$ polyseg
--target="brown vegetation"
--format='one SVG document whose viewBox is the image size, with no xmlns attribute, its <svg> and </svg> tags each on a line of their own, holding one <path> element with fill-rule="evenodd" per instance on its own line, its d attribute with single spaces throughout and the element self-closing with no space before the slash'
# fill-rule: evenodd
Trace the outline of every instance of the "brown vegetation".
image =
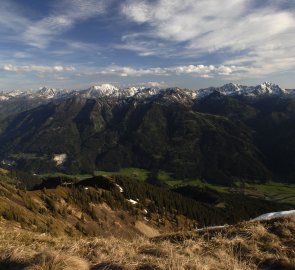
<svg viewBox="0 0 295 270">
<path fill-rule="evenodd" d="M 0 238 L 0 269 L 55 270 L 63 269 L 80 270 L 89 269 L 93 270 L 104 269 L 148 270 L 152 269 L 173 270 L 213 270 L 217 269 L 232 270 L 273 269 L 288 270 L 295 269 L 295 217 L 291 218 L 280 219 L 262 223 L 256 222 L 241 223 L 235 226 L 231 226 L 220 230 L 204 232 L 200 234 L 194 233 L 175 236 L 152 239 L 137 236 L 132 241 L 115 237 L 69 238 L 71 237 L 55 238 L 45 233 L 40 234 L 12 226 L 8 221 L 2 220 L 0 225 L 1 229 Z"/>
</svg>

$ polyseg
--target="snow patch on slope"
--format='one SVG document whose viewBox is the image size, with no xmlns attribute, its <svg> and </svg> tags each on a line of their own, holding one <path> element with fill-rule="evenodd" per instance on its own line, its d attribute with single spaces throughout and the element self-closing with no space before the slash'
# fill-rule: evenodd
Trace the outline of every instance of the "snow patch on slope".
<svg viewBox="0 0 295 270">
<path fill-rule="evenodd" d="M 253 221 L 255 221 L 268 220 L 276 218 L 286 217 L 290 216 L 295 215 L 295 210 L 291 210 L 289 211 L 274 212 L 270 213 L 264 214 L 253 219 Z"/>
<path fill-rule="evenodd" d="M 122 192 L 123 194 L 124 190 L 119 184 L 115 184 L 118 188 L 121 194 Z"/>
<path fill-rule="evenodd" d="M 134 205 L 138 204 L 138 202 L 132 199 L 127 199 L 127 201 Z"/>
<path fill-rule="evenodd" d="M 10 99 L 6 96 L 2 95 L 0 97 L 0 101 L 3 101 L 8 100 Z"/>
<path fill-rule="evenodd" d="M 56 166 L 60 166 L 61 165 L 65 162 L 67 158 L 67 154 L 63 153 L 64 154 L 56 154 L 53 156 L 53 160 L 56 164 Z"/>
</svg>

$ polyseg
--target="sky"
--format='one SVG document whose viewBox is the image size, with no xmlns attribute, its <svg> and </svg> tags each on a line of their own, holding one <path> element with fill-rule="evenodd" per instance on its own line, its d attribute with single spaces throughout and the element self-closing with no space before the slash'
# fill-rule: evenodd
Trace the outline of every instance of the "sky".
<svg viewBox="0 0 295 270">
<path fill-rule="evenodd" d="M 155 86 L 175 86 L 196 89 L 212 86 L 220 86 L 230 82 L 251 85 L 256 85 L 268 80 L 285 88 L 295 88 L 295 0 L 41 0 L 0 0 L 0 92 L 16 89 L 37 89 L 42 86 L 76 89 L 84 89 L 92 85 L 108 83 L 120 86 L 138 85 Z"/>
</svg>

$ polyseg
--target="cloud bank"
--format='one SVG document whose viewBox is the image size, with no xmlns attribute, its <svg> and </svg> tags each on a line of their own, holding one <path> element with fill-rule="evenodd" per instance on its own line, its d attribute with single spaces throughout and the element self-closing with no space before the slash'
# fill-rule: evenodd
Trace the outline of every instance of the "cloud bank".
<svg viewBox="0 0 295 270">
<path fill-rule="evenodd" d="M 186 66 L 162 67 L 140 68 L 124 67 L 111 67 L 97 72 L 97 74 L 104 75 L 114 75 L 124 77 L 131 76 L 135 76 L 137 77 L 150 75 L 155 76 L 160 76 L 181 75 L 190 75 L 194 77 L 201 77 L 206 78 L 218 75 L 223 76 L 227 76 L 239 71 L 241 71 L 241 68 L 234 66 L 222 66 L 224 65 L 219 66 L 209 65 L 210 66 L 202 65 L 188 65 Z"/>
<path fill-rule="evenodd" d="M 40 73 L 54 73 L 67 72 L 71 72 L 75 71 L 75 67 L 71 66 L 59 66 L 61 65 L 55 66 L 49 66 L 33 65 L 29 65 L 19 66 L 11 64 L 6 64 L 1 67 L 0 66 L 0 70 L 8 72 L 23 73 L 33 72 Z"/>
<path fill-rule="evenodd" d="M 161 67 L 136 68 L 125 66 L 114 66 L 103 68 L 102 69 L 85 71 L 88 68 L 77 68 L 73 66 L 62 66 L 58 65 L 54 66 L 29 65 L 19 66 L 11 64 L 4 64 L 0 69 L 0 70 L 5 72 L 24 73 L 32 72 L 35 73 L 67 73 L 76 76 L 92 76 L 99 75 L 112 76 L 129 77 L 156 76 L 186 75 L 197 77 L 207 78 L 215 76 L 228 76 L 244 70 L 245 68 L 234 66 L 226 66 L 222 65 L 218 66 L 210 65 L 191 65 L 183 66 Z"/>
</svg>

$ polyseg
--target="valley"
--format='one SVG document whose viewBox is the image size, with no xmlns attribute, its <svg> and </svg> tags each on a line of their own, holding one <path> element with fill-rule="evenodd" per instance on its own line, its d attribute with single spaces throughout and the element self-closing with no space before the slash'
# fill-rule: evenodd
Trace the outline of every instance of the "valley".
<svg viewBox="0 0 295 270">
<path fill-rule="evenodd" d="M 0 270 L 295 270 L 295 1 L 261 0 L 47 0 L 0 0 Z"/>
<path fill-rule="evenodd" d="M 268 213 L 294 210 L 295 204 L 294 159 L 295 155 L 294 140 L 295 100 L 292 94 L 276 85 L 265 83 L 259 86 L 252 87 L 230 84 L 217 88 L 194 90 L 175 88 L 164 89 L 150 88 L 133 88 L 119 89 L 110 85 L 94 86 L 82 91 L 67 91 L 42 88 L 39 92 L 22 93 L 18 96 L 3 98 L 0 103 L 3 114 L 0 120 L 0 227 L 10 226 L 11 230 L 3 231 L 0 238 L 11 247 L 6 252 L 4 246 L 0 244 L 0 269 L 42 269 L 50 265 L 55 269 L 126 269 L 146 270 L 183 269 L 194 269 L 208 260 L 208 269 L 215 269 L 214 264 L 224 258 L 220 265 L 225 269 L 289 269 L 294 263 L 292 248 L 292 236 L 294 232 L 293 216 L 266 221 L 252 221 L 257 217 Z M 110 244 L 122 254 L 115 259 L 110 249 Z M 27 104 L 12 113 L 10 109 L 24 102 Z M 267 249 L 264 244 L 271 239 L 274 246 Z M 15 255 L 17 246 L 24 250 Z M 105 255 L 94 258 L 91 253 Z M 128 253 L 127 246 L 136 251 Z M 180 252 L 184 246 L 189 253 Z"/>
<path fill-rule="evenodd" d="M 37 269 L 77 269 L 81 270 L 124 269 L 140 270 L 147 269 L 178 269 L 183 266 L 189 269 L 215 269 L 217 262 L 220 269 L 250 270 L 257 269 L 292 269 L 294 262 L 294 238 L 295 228 L 293 216 L 262 221 L 249 221 L 249 219 L 270 211 L 288 209 L 285 205 L 251 199 L 240 194 L 232 201 L 235 196 L 225 197 L 218 197 L 218 193 L 197 189 L 194 200 L 188 200 L 175 194 L 170 194 L 161 188 L 157 188 L 119 174 L 115 176 L 98 176 L 78 180 L 75 185 L 69 186 L 73 179 L 63 175 L 47 177 L 42 185 L 31 190 L 17 188 L 18 182 L 22 180 L 21 175 L 1 169 L 0 180 L 0 269 L 6 270 Z M 233 225 L 197 230 L 195 229 L 220 224 L 224 225 L 227 205 L 227 201 L 234 205 L 239 212 L 231 212 L 236 208 L 230 209 L 230 221 L 236 220 Z M 195 207 L 198 207 L 197 216 L 191 216 Z M 223 207 L 216 201 L 224 198 Z M 243 215 L 242 220 L 238 221 L 237 217 Z M 133 173 L 137 170 L 127 169 Z M 242 205 L 237 204 L 243 199 Z M 190 205 L 184 208 L 186 202 Z M 244 208 L 248 204 L 248 210 Z"/>
<path fill-rule="evenodd" d="M 236 193 L 247 194 L 254 197 L 263 198 L 274 201 L 284 203 L 295 205 L 295 185 L 287 183 L 273 182 L 260 183 L 255 181 L 251 182 L 242 182 L 240 181 L 234 182 L 229 186 L 224 186 L 200 180 L 201 179 L 176 179 L 168 173 L 160 170 L 156 177 L 156 181 L 159 185 L 168 189 L 184 186 L 192 186 L 203 189 L 209 189 L 224 193 Z M 124 168 L 117 172 L 105 171 L 95 171 L 93 175 L 100 176 L 123 176 L 131 178 L 135 181 L 146 182 L 150 173 L 150 172 L 144 169 L 134 168 Z M 63 173 L 50 173 L 41 175 L 42 177 L 57 176 L 62 176 L 74 179 L 81 180 L 92 177 L 90 174 L 83 174 L 71 175 Z"/>
<path fill-rule="evenodd" d="M 228 185 L 241 179 L 256 181 L 294 182 L 294 119 L 294 100 L 288 92 L 276 85 L 266 83 L 256 87 L 249 87 L 231 84 L 222 87 L 197 90 L 174 88 L 169 89 L 135 88 L 119 89 L 109 85 L 98 86 L 76 92 L 67 92 L 43 99 L 42 105 L 5 117 L 0 123 L 0 155 L 3 163 L 12 162 L 15 168 L 38 174 L 56 172 L 64 172 L 70 174 L 86 173 L 91 174 L 95 171 L 116 171 L 130 167 L 142 168 L 152 172 L 166 171 L 176 179 L 201 179 L 210 183 Z M 6 101 L 1 101 L 4 109 Z M 16 97 L 13 102 L 20 102 Z M 26 97 L 24 93 L 22 99 Z"/>
</svg>

